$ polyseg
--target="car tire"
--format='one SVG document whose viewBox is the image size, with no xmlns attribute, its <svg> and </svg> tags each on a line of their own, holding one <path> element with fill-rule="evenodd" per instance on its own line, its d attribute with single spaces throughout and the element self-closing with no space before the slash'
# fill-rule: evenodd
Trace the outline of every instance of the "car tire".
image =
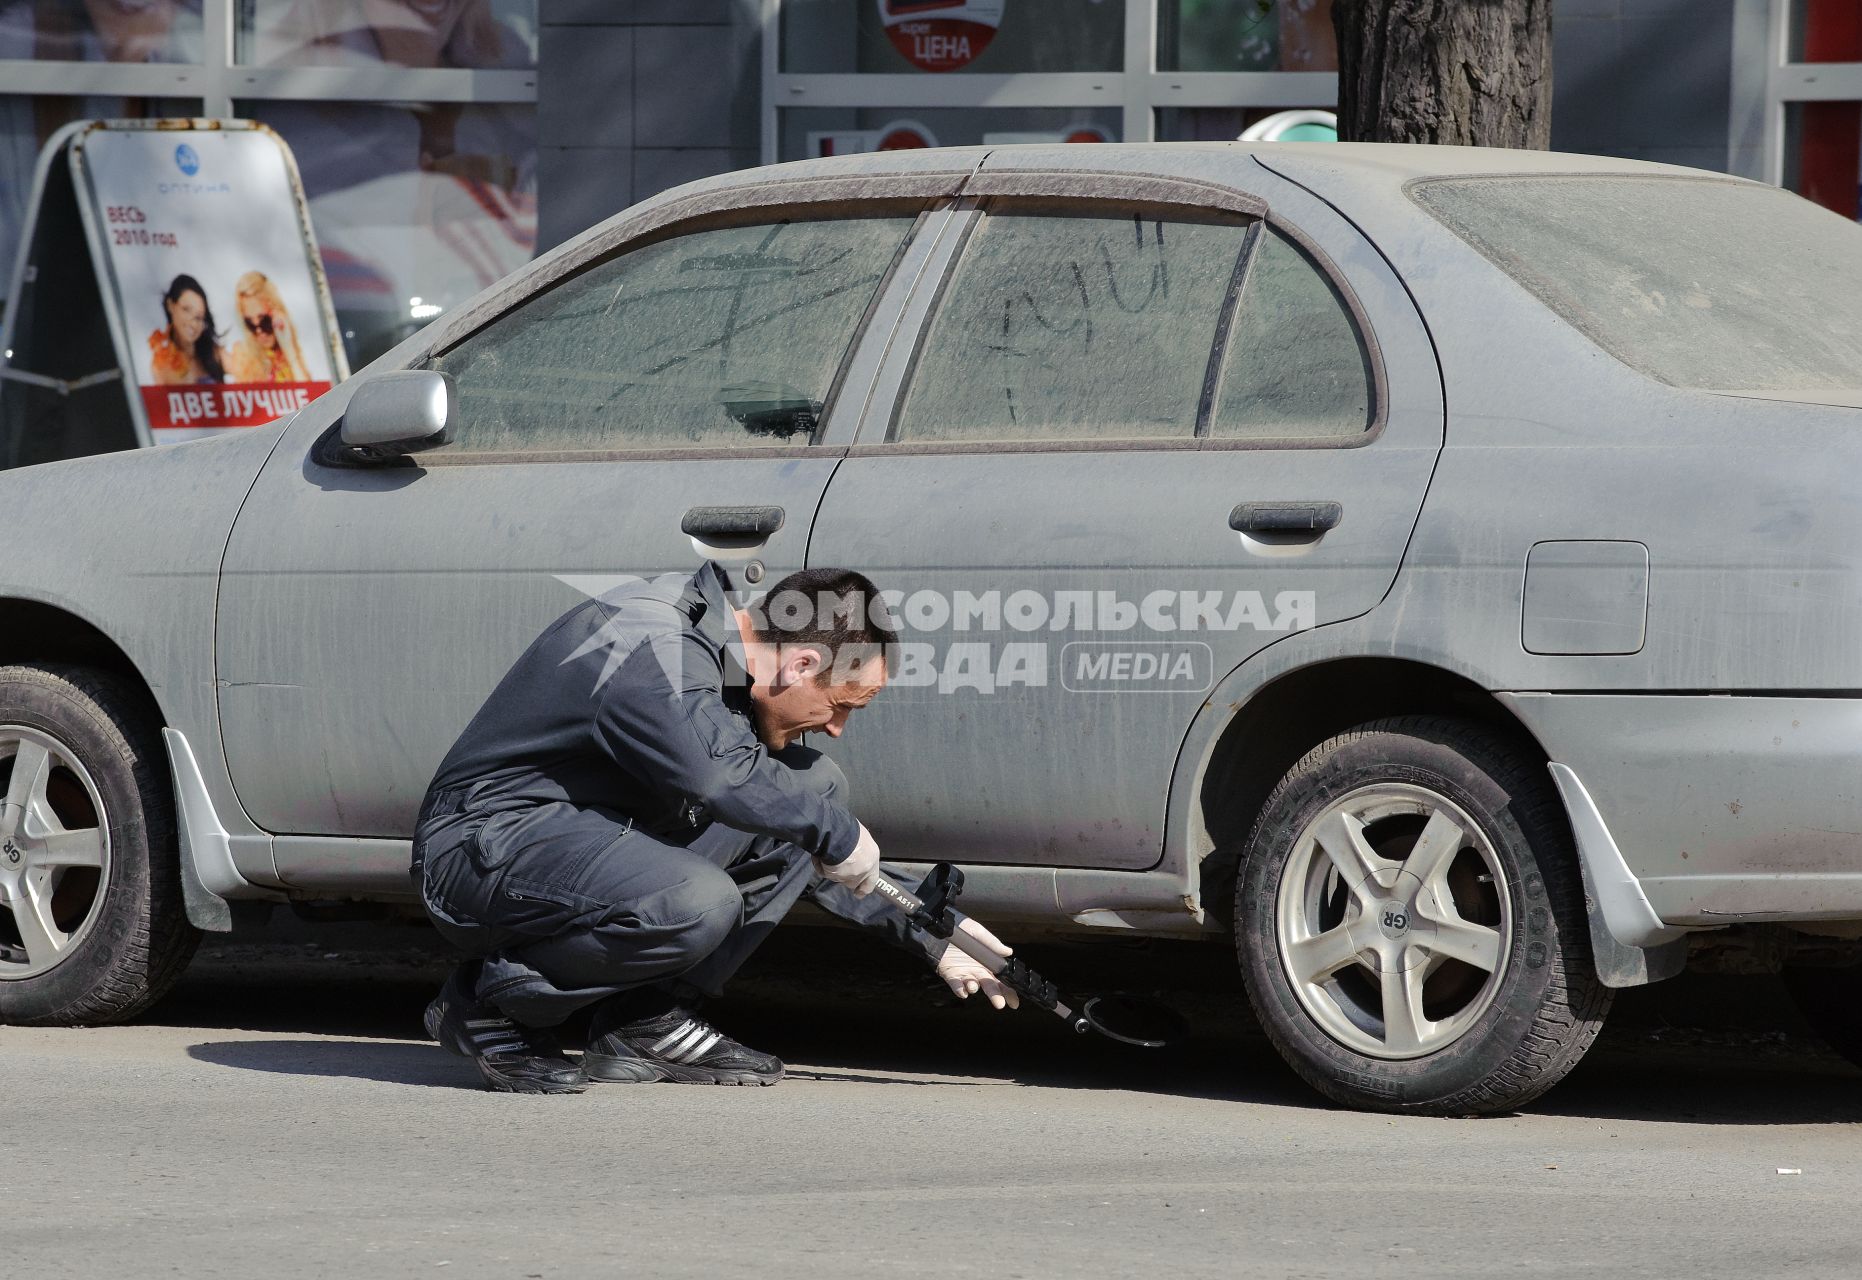
<svg viewBox="0 0 1862 1280">
<path fill-rule="evenodd" d="M 1529 745 L 1474 722 L 1436 717 L 1404 717 L 1365 724 L 1315 746 L 1291 769 L 1268 798 L 1244 850 L 1235 908 L 1235 933 L 1245 985 L 1258 1019 L 1284 1059 L 1322 1094 L 1349 1107 L 1388 1112 L 1465 1116 L 1510 1112 L 1547 1091 L 1574 1067 L 1598 1035 L 1613 994 L 1593 973 L 1581 877 L 1567 820 L 1543 762 Z"/>
<path fill-rule="evenodd" d="M 125 1020 L 147 1008 L 178 979 L 198 944 L 199 933 L 187 922 L 181 888 L 174 806 L 159 726 L 146 697 L 110 673 L 75 666 L 6 665 L 0 676 L 0 861 L 0 1025 L 91 1025 Z"/>
<path fill-rule="evenodd" d="M 1862 1020 L 1858 1020 L 1858 998 L 1862 996 L 1862 967 L 1811 968 L 1786 965 L 1783 971 L 1783 980 L 1798 1011 L 1828 1047 L 1853 1065 L 1862 1068 Z"/>
</svg>

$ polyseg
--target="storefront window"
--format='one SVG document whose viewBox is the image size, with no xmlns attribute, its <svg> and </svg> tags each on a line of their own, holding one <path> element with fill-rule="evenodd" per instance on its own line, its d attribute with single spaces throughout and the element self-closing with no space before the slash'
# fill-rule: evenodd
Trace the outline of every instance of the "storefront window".
<svg viewBox="0 0 1862 1280">
<path fill-rule="evenodd" d="M 1790 27 L 1790 61 L 1807 63 L 1862 62 L 1862 8 L 1852 0 L 1793 0 Z"/>
<path fill-rule="evenodd" d="M 803 108 L 780 112 L 780 158 L 786 160 L 871 151 L 937 146 L 1119 141 L 1121 112 L 1115 108 Z"/>
<path fill-rule="evenodd" d="M 191 117 L 200 114 L 200 101 L 106 97 L 0 95 L 0 309 L 4 308 L 9 293 L 19 239 L 23 231 L 37 159 L 41 148 L 59 128 L 78 119 Z"/>
<path fill-rule="evenodd" d="M 239 0 L 237 15 L 237 61 L 262 66 L 349 66 L 390 65 L 421 68 L 511 69 L 535 67 L 537 49 L 537 0 Z"/>
<path fill-rule="evenodd" d="M 238 104 L 239 112 L 270 124 L 284 136 L 297 158 L 351 365 L 358 369 L 445 309 L 462 302 L 531 259 L 536 243 L 535 111 L 528 105 L 389 104 L 257 102 Z"/>
<path fill-rule="evenodd" d="M 202 21 L 200 0 L 0 0 L 0 60 L 67 61 L 129 63 L 199 63 L 202 58 Z"/>
<path fill-rule="evenodd" d="M 1004 73 L 1115 71 L 1124 67 L 1125 0 L 785 0 L 781 7 L 781 69 L 786 73 Z"/>
<path fill-rule="evenodd" d="M 1158 70 L 1189 72 L 1336 71 L 1337 62 L 1331 0 L 1158 0 Z"/>
<path fill-rule="evenodd" d="M 1799 102 L 1786 105 L 1784 187 L 1851 219 L 1862 217 L 1862 199 L 1858 196 L 1862 182 L 1862 102 Z"/>
<path fill-rule="evenodd" d="M 1156 113 L 1156 138 L 1160 141 L 1234 141 L 1247 129 L 1263 119 L 1296 108 L 1269 107 L 1225 107 L 1159 108 Z M 1316 109 L 1331 111 L 1332 107 L 1328 104 Z"/>
</svg>

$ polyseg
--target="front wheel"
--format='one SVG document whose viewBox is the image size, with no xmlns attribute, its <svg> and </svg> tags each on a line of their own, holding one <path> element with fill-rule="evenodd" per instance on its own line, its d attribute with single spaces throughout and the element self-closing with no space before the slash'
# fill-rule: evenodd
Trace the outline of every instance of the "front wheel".
<svg viewBox="0 0 1862 1280">
<path fill-rule="evenodd" d="M 147 1007 L 174 983 L 200 938 L 184 916 L 171 792 L 157 724 L 137 694 L 109 673 L 77 667 L 0 666 L 0 910 L 0 1023 L 80 1025 L 124 1020 Z"/>
<path fill-rule="evenodd" d="M 1577 1064 L 1599 1032 L 1612 995 L 1593 975 L 1581 880 L 1567 822 L 1543 763 L 1510 740 L 1481 725 L 1446 718 L 1410 717 L 1367 724 L 1317 745 L 1290 771 L 1270 796 L 1244 850 L 1236 907 L 1236 943 L 1251 1004 L 1278 1051 L 1305 1079 L 1336 1102 L 1373 1110 L 1449 1115 L 1488 1114 L 1512 1110 L 1548 1090 Z"/>
</svg>

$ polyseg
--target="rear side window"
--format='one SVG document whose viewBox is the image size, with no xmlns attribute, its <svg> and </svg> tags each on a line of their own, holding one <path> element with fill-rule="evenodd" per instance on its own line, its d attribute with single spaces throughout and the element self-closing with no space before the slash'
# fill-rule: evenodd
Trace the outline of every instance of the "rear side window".
<svg viewBox="0 0 1862 1280">
<path fill-rule="evenodd" d="M 1669 177 L 1537 176 L 1426 181 L 1409 188 L 1413 199 L 1562 317 L 1626 364 L 1677 387 L 1730 391 L 1800 391 L 1862 388 L 1862 227 L 1791 193 L 1754 183 Z"/>
<path fill-rule="evenodd" d="M 913 224 L 912 216 L 763 223 L 697 231 L 645 246 L 592 267 L 507 314 L 436 359 L 433 365 L 457 377 L 461 426 L 447 453 L 806 445 L 858 327 Z"/>
<path fill-rule="evenodd" d="M 1280 232 L 1268 226 L 1247 269 L 1246 284 L 1229 335 L 1216 408 L 1208 432 L 1214 438 L 1347 438 L 1362 434 L 1371 424 L 1373 394 L 1369 356 L 1350 309 L 1331 280 L 1303 250 Z"/>
<path fill-rule="evenodd" d="M 902 441 L 1001 442 L 1193 438 L 1213 337 L 1246 231 L 1241 219 L 1136 210 L 1079 212 L 1034 205 L 993 209 L 972 232 L 924 338 L 892 438 Z"/>
</svg>

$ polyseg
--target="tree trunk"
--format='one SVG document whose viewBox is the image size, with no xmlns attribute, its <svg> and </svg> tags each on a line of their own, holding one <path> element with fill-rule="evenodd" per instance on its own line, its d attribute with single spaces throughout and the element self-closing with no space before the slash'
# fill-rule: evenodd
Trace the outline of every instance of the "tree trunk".
<svg viewBox="0 0 1862 1280">
<path fill-rule="evenodd" d="M 1334 0 L 1333 17 L 1339 52 L 1339 128 L 1341 140 L 1452 144 L 1544 149 L 1549 146 L 1551 93 L 1550 39 L 1552 0 Z"/>
</svg>

